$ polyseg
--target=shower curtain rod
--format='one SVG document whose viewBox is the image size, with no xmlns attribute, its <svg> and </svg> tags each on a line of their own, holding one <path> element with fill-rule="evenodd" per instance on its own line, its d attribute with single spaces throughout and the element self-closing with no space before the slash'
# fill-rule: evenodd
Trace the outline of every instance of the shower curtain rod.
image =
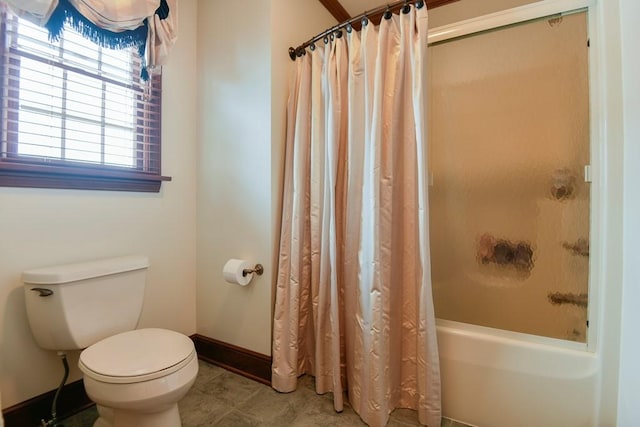
<svg viewBox="0 0 640 427">
<path fill-rule="evenodd" d="M 409 5 L 414 4 L 419 9 L 425 6 L 425 0 L 400 0 L 393 3 L 381 6 L 356 16 L 340 23 L 320 33 L 296 48 L 289 47 L 289 56 L 294 62 L 296 58 L 304 55 L 307 47 L 315 48 L 315 43 L 323 38 L 327 44 L 329 35 L 339 38 L 343 35 L 341 29 L 346 27 L 346 31 L 351 32 L 353 25 L 361 22 L 364 26 L 367 24 L 369 19 L 377 16 L 382 15 L 387 19 L 391 18 L 391 13 L 396 10 L 401 8 L 404 14 L 409 12 Z"/>
</svg>

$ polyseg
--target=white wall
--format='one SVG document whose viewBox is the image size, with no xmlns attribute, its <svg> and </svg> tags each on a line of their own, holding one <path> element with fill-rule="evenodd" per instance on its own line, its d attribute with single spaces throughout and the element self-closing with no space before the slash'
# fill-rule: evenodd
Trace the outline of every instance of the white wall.
<svg viewBox="0 0 640 427">
<path fill-rule="evenodd" d="M 620 314 L 622 297 L 623 219 L 622 211 L 623 159 L 623 141 L 622 102 L 619 0 L 596 2 L 593 20 L 597 30 L 591 39 L 591 52 L 595 65 L 590 72 L 599 80 L 598 99 L 592 106 L 592 117 L 597 118 L 599 126 L 597 134 L 593 135 L 598 141 L 597 152 L 591 153 L 601 160 L 594 165 L 595 173 L 601 177 L 599 184 L 603 195 L 601 200 L 592 199 L 595 209 L 599 210 L 599 223 L 595 225 L 601 230 L 601 235 L 592 237 L 591 259 L 602 266 L 597 277 L 592 277 L 595 286 L 590 289 L 590 317 L 592 334 L 590 339 L 599 361 L 598 373 L 599 377 L 597 408 L 597 417 L 594 424 L 600 427 L 615 426 L 616 422 L 620 336 Z"/>
<path fill-rule="evenodd" d="M 269 13 L 270 1 L 260 1 L 239 9 L 235 3 L 221 0 L 204 0 L 199 2 L 198 29 L 199 143 L 198 170 L 198 227 L 197 250 L 198 259 L 197 328 L 200 334 L 262 353 L 268 352 L 270 335 L 269 328 L 269 306 L 271 263 L 271 177 L 270 66 Z M 222 280 L 222 267 L 229 258 L 240 258 L 265 265 L 266 275 L 255 278 L 248 287 L 231 286 Z"/>
<path fill-rule="evenodd" d="M 199 334 L 264 354 L 271 354 L 272 293 L 278 237 L 279 196 L 284 132 L 284 116 L 290 60 L 286 52 L 289 46 L 304 41 L 335 22 L 317 0 L 277 0 L 253 2 L 250 7 L 239 8 L 236 4 L 221 0 L 200 0 L 198 22 L 199 152 L 198 156 L 197 329 Z M 265 265 L 265 275 L 255 278 L 249 286 L 241 287 L 223 282 L 222 269 L 228 258 L 240 258 Z"/>
<path fill-rule="evenodd" d="M 37 348 L 27 324 L 20 273 L 26 269 L 56 264 L 129 254 L 149 255 L 151 264 L 140 326 L 166 327 L 187 334 L 195 333 L 195 291 L 196 177 L 194 166 L 196 162 L 195 65 L 196 35 L 194 25 L 197 5 L 195 0 L 181 0 L 179 16 L 180 36 L 174 51 L 164 71 L 163 114 L 163 174 L 173 177 L 173 182 L 163 183 L 160 194 L 8 188 L 0 188 L 0 339 L 2 404 L 5 408 L 56 388 L 62 376 L 62 365 L 55 354 Z M 71 381 L 80 379 L 76 354 L 69 355 L 72 369 Z"/>
<path fill-rule="evenodd" d="M 640 38 L 640 28 L 637 21 L 640 16 L 640 3 L 636 0 L 620 0 L 620 19 L 622 38 L 622 61 L 624 113 L 624 239 L 622 315 L 621 360 L 620 365 L 618 407 L 618 426 L 631 427 L 640 425 L 640 407 L 638 399 L 640 398 L 640 342 L 638 338 L 638 328 L 640 324 L 640 255 L 638 251 L 638 242 L 640 238 L 640 198 L 638 194 L 638 184 L 640 180 L 640 121 L 640 78 L 638 74 L 640 67 L 640 53 L 637 43 Z"/>
</svg>

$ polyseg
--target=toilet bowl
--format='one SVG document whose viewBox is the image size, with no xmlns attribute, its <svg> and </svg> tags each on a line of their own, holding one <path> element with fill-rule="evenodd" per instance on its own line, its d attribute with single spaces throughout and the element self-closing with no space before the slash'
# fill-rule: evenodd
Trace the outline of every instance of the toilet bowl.
<svg viewBox="0 0 640 427">
<path fill-rule="evenodd" d="M 84 375 L 83 379 L 87 396 L 99 406 L 100 417 L 96 422 L 95 427 L 173 427 L 181 425 L 177 403 L 188 391 L 194 382 L 198 371 L 198 361 L 192 341 L 184 335 L 164 329 L 139 329 L 115 335 L 100 341 L 84 350 L 80 355 L 79 366 Z"/>
</svg>

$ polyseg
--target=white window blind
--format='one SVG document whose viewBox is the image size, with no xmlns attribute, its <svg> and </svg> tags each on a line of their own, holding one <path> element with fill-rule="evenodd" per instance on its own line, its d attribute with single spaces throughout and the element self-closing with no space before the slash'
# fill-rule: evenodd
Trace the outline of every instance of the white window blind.
<svg viewBox="0 0 640 427">
<path fill-rule="evenodd" d="M 140 61 L 132 49 L 114 50 L 100 47 L 69 28 L 65 29 L 60 40 L 55 42 L 50 41 L 46 30 L 3 10 L 0 13 L 1 48 L 0 59 L 0 89 L 2 93 L 0 131 L 0 185 L 10 185 L 20 178 L 30 177 L 32 181 L 46 181 L 51 174 L 57 182 L 62 175 L 73 175 L 76 184 L 83 180 L 128 182 L 127 187 L 131 184 L 130 180 L 154 181 L 159 189 L 160 173 L 160 105 L 161 97 L 160 76 L 155 75 L 147 82 L 140 81 Z M 59 186 L 55 185 L 26 185 L 31 186 Z M 71 188 L 84 186 L 71 184 Z M 4 174 L 10 177 L 3 181 Z M 134 186 L 128 189 L 141 189 Z"/>
</svg>

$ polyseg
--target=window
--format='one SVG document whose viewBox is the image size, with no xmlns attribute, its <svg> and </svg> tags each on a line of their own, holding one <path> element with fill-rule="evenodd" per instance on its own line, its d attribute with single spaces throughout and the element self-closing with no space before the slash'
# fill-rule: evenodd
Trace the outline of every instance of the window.
<svg viewBox="0 0 640 427">
<path fill-rule="evenodd" d="M 133 49 L 115 50 L 100 47 L 69 28 L 65 29 L 60 40 L 56 42 L 49 41 L 47 31 L 0 9 L 0 138 L 0 186 L 6 186 L 158 192 L 162 181 L 170 179 L 160 175 L 160 125 L 161 77 L 155 74 L 148 82 L 140 82 L 140 61 Z"/>
</svg>

